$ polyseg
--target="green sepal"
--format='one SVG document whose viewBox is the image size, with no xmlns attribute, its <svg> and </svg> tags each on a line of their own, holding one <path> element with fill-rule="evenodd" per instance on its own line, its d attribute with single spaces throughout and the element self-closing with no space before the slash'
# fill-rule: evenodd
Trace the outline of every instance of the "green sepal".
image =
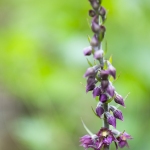
<svg viewBox="0 0 150 150">
<path fill-rule="evenodd" d="M 130 92 L 125 96 L 124 101 L 126 100 L 130 93 Z M 118 104 L 117 103 L 116 108 L 118 108 L 122 105 Z"/>
<path fill-rule="evenodd" d="M 92 136 L 93 135 L 95 135 L 87 128 L 82 119 L 81 119 L 83 126 L 88 133 L 88 134 Z"/>
<path fill-rule="evenodd" d="M 103 69 L 104 68 L 105 71 L 107 68 L 107 62 L 105 60 L 104 65 Z"/>
<path fill-rule="evenodd" d="M 88 39 L 89 43 L 91 43 L 91 39 L 89 35 L 88 34 Z"/>
<path fill-rule="evenodd" d="M 106 101 L 106 104 L 110 103 L 114 98 L 114 97 L 111 98 Z"/>
<path fill-rule="evenodd" d="M 87 59 L 89 58 L 86 58 L 89 65 L 89 66 L 93 67 L 92 63 Z"/>
<path fill-rule="evenodd" d="M 95 115 L 95 116 L 99 118 L 93 108 L 94 107 L 91 107 L 93 112 Z"/>
<path fill-rule="evenodd" d="M 106 54 L 108 49 L 107 48 L 107 41 L 105 41 L 105 45 L 104 52 L 104 56 Z"/>
<path fill-rule="evenodd" d="M 99 101 L 99 97 L 97 95 L 95 98 L 96 101 Z"/>
<path fill-rule="evenodd" d="M 108 61 L 112 64 L 112 55 L 111 55 Z"/>
</svg>

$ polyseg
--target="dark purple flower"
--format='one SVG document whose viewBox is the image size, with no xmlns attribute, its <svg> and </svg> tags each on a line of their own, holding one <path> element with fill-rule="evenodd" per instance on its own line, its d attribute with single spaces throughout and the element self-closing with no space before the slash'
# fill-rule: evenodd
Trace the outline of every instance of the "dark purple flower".
<svg viewBox="0 0 150 150">
<path fill-rule="evenodd" d="M 87 69 L 84 75 L 84 77 L 95 76 L 100 67 L 100 65 L 96 65 Z"/>
<path fill-rule="evenodd" d="M 89 10 L 89 15 L 90 17 L 94 17 L 96 14 L 97 13 L 93 10 Z"/>
<path fill-rule="evenodd" d="M 101 15 L 103 22 L 106 18 L 106 9 L 104 7 L 100 7 L 99 11 L 99 15 Z"/>
<path fill-rule="evenodd" d="M 116 70 L 112 65 L 111 63 L 108 63 L 108 70 L 110 75 L 115 79 L 116 77 Z"/>
<path fill-rule="evenodd" d="M 125 132 L 123 133 L 121 133 L 120 136 L 117 137 L 119 147 L 121 148 L 125 147 L 125 146 L 129 148 L 128 142 L 127 141 L 128 139 L 132 139 L 132 137 L 128 134 Z"/>
<path fill-rule="evenodd" d="M 87 69 L 84 75 L 84 77 L 92 76 L 95 75 L 95 71 L 94 67 L 91 67 Z"/>
<path fill-rule="evenodd" d="M 101 119 L 101 116 L 104 112 L 103 104 L 100 102 L 97 104 L 96 111 L 97 117 L 98 115 Z"/>
<path fill-rule="evenodd" d="M 95 50 L 94 57 L 94 58 L 99 60 L 99 59 L 103 57 L 103 50 L 101 49 L 96 51 Z"/>
<path fill-rule="evenodd" d="M 110 109 L 113 113 L 114 117 L 123 121 L 123 116 L 121 111 L 114 106 L 110 106 Z"/>
<path fill-rule="evenodd" d="M 93 16 L 92 25 L 91 23 L 91 28 L 94 33 L 98 33 L 100 31 L 100 27 L 97 21 L 97 16 L 95 16 L 94 18 Z"/>
<path fill-rule="evenodd" d="M 123 117 L 122 112 L 118 109 L 116 109 L 113 113 L 114 117 L 123 121 Z"/>
<path fill-rule="evenodd" d="M 108 77 L 106 76 L 111 75 L 115 80 L 116 76 L 116 69 L 109 63 L 108 62 L 108 66 L 107 70 L 101 70 L 101 74 L 102 78 L 104 76 Z"/>
<path fill-rule="evenodd" d="M 86 92 L 91 91 L 95 88 L 95 84 L 96 82 L 95 77 L 88 77 L 87 82 L 86 88 Z"/>
<path fill-rule="evenodd" d="M 104 146 L 107 146 L 111 144 L 113 141 L 116 142 L 116 140 L 114 136 L 111 131 L 112 130 L 110 130 L 106 128 L 101 128 L 99 132 L 98 131 L 97 135 L 99 138 L 99 148 L 98 146 L 99 150 Z"/>
<path fill-rule="evenodd" d="M 103 91 L 108 87 L 109 83 L 109 81 L 107 80 L 102 80 L 101 82 L 101 86 L 103 90 Z"/>
<path fill-rule="evenodd" d="M 115 128 L 116 128 L 116 118 L 108 112 L 106 112 L 105 115 L 107 119 L 107 122 Z"/>
<path fill-rule="evenodd" d="M 94 99 L 96 96 L 100 96 L 101 92 L 101 91 L 100 87 L 95 87 L 93 91 L 93 95 Z"/>
<path fill-rule="evenodd" d="M 119 104 L 125 107 L 124 101 L 121 95 L 120 95 L 116 93 L 115 98 L 114 96 L 114 101 Z"/>
<path fill-rule="evenodd" d="M 105 94 L 101 94 L 99 98 L 99 100 L 103 103 L 104 103 L 108 100 L 108 96 Z"/>
<path fill-rule="evenodd" d="M 92 8 L 97 10 L 99 7 L 99 2 L 98 4 L 97 0 L 89 0 L 91 4 L 91 6 L 94 7 Z"/>
<path fill-rule="evenodd" d="M 88 148 L 92 148 L 96 149 L 97 148 L 97 144 L 98 140 L 97 142 L 98 136 L 97 135 L 89 136 L 91 135 L 86 135 L 80 138 L 81 145 L 79 146 L 83 146 L 86 150 Z"/>
<path fill-rule="evenodd" d="M 92 51 L 92 47 L 90 46 L 85 48 L 84 48 L 83 52 L 85 56 L 87 56 L 91 55 Z"/>
<path fill-rule="evenodd" d="M 92 38 L 90 43 L 92 47 L 98 46 L 99 42 L 96 35 L 94 35 L 93 38 Z"/>
<path fill-rule="evenodd" d="M 113 85 L 112 85 L 110 81 L 109 84 L 107 88 L 106 87 L 106 92 L 112 97 L 113 97 L 115 93 L 115 89 Z"/>
</svg>

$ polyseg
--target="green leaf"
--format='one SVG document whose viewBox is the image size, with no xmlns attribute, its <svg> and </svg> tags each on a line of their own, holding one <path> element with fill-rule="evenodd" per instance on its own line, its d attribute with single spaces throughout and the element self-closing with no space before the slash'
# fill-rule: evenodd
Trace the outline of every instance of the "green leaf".
<svg viewBox="0 0 150 150">
<path fill-rule="evenodd" d="M 95 135 L 87 128 L 82 119 L 81 119 L 83 126 L 85 129 L 89 134 L 89 135 L 93 136 L 91 135 Z"/>
<path fill-rule="evenodd" d="M 89 65 L 90 66 L 92 67 L 93 66 L 91 62 L 86 58 Z"/>
</svg>

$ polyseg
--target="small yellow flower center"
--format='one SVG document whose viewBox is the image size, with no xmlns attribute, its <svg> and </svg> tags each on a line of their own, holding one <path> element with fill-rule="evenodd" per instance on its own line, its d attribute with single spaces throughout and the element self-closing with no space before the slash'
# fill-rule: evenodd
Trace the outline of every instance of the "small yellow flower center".
<svg viewBox="0 0 150 150">
<path fill-rule="evenodd" d="M 124 136 L 123 135 L 122 140 L 126 141 L 126 137 Z"/>
<path fill-rule="evenodd" d="M 106 137 L 108 134 L 108 132 L 107 131 L 103 131 L 102 134 L 102 136 Z"/>
</svg>

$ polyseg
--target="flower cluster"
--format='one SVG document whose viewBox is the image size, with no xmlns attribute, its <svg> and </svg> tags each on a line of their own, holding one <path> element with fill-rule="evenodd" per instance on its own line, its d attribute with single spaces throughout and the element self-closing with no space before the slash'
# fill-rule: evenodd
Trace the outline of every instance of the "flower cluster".
<svg viewBox="0 0 150 150">
<path fill-rule="evenodd" d="M 122 148 L 126 146 L 127 147 L 129 147 L 127 141 L 127 139 L 132 139 L 132 137 L 128 134 L 124 132 L 122 133 L 118 132 L 120 131 L 114 130 L 110 130 L 106 128 L 101 128 L 99 132 L 96 134 L 94 134 L 90 136 L 91 135 L 86 135 L 82 137 L 81 137 L 80 141 L 81 143 L 81 147 L 82 145 L 85 149 L 89 148 L 93 148 L 95 150 L 101 150 L 101 148 L 109 145 L 113 142 L 115 143 L 116 149 L 118 149 L 118 144 L 120 148 Z"/>
<path fill-rule="evenodd" d="M 114 66 L 112 64 L 111 59 L 107 60 L 104 58 L 105 54 L 104 50 L 102 48 L 102 42 L 105 36 L 106 29 L 104 25 L 104 23 L 106 19 L 106 10 L 101 4 L 101 0 L 89 0 L 90 3 L 93 9 L 89 10 L 89 15 L 92 19 L 91 20 L 91 29 L 93 33 L 93 37 L 90 40 L 90 46 L 84 48 L 83 52 L 85 56 L 88 56 L 93 55 L 94 59 L 98 60 L 98 64 L 91 65 L 91 63 L 90 62 L 90 67 L 85 71 L 84 77 L 87 78 L 86 92 L 92 91 L 93 96 L 94 98 L 98 97 L 98 103 L 95 110 L 96 115 L 100 118 L 104 120 L 104 125 L 97 134 L 91 136 L 89 135 L 82 136 L 80 141 L 82 146 L 86 149 L 88 148 L 92 148 L 95 150 L 99 150 L 103 147 L 107 146 L 107 149 L 112 142 L 115 142 L 116 146 L 117 149 L 118 145 L 121 148 L 125 146 L 128 146 L 127 141 L 128 139 L 132 139 L 130 135 L 124 132 L 122 133 L 117 130 L 111 130 L 109 129 L 109 125 L 110 125 L 115 128 L 116 128 L 116 119 L 123 121 L 123 116 L 121 110 L 120 110 L 116 107 L 110 104 L 111 101 L 114 100 L 114 102 L 124 107 L 125 107 L 124 100 L 121 95 L 118 94 L 110 79 L 116 80 L 116 70 Z"/>
</svg>

